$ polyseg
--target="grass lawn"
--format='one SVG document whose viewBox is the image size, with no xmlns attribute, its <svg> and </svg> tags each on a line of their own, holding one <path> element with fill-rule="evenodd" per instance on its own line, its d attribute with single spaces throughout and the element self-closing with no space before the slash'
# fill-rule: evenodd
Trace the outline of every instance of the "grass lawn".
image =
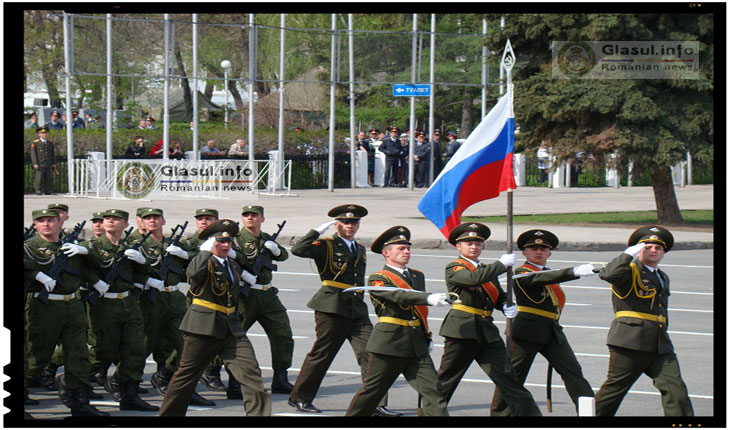
<svg viewBox="0 0 730 430">
<path fill-rule="evenodd" d="M 633 212 L 612 212 L 590 213 L 549 214 L 527 215 L 513 215 L 513 221 L 516 225 L 520 223 L 533 224 L 537 223 L 554 224 L 633 224 L 657 224 L 657 211 L 635 211 Z M 682 210 L 682 214 L 685 226 L 706 227 L 713 227 L 714 221 L 714 210 Z M 490 216 L 486 217 L 463 217 L 462 222 L 476 221 L 477 222 L 494 223 L 506 221 L 506 216 Z"/>
</svg>

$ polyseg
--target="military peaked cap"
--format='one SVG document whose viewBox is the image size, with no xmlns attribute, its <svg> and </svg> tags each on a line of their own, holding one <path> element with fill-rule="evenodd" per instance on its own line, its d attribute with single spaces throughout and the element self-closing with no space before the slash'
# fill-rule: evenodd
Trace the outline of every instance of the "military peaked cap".
<svg viewBox="0 0 730 430">
<path fill-rule="evenodd" d="M 657 243 L 662 245 L 667 253 L 672 248 L 674 241 L 673 235 L 665 228 L 658 226 L 644 226 L 634 231 L 631 235 L 628 241 L 628 246 L 632 246 L 641 243 Z"/>
<path fill-rule="evenodd" d="M 408 228 L 401 226 L 395 226 L 388 229 L 384 232 L 372 243 L 371 248 L 372 252 L 377 253 L 381 253 L 386 246 L 396 244 L 405 244 L 410 245 L 410 238 L 411 234 Z"/>
<path fill-rule="evenodd" d="M 228 219 L 222 219 L 211 224 L 206 229 L 199 233 L 198 238 L 201 240 L 205 240 L 213 236 L 216 240 L 223 241 L 232 241 L 234 237 L 239 234 L 239 226 L 235 221 Z"/>
<path fill-rule="evenodd" d="M 540 246 L 552 249 L 556 248 L 559 244 L 559 240 L 556 235 L 546 230 L 538 229 L 533 230 L 528 230 L 520 235 L 517 240 L 517 245 L 518 249 L 523 250 L 528 247 L 535 246 Z"/>
<path fill-rule="evenodd" d="M 368 210 L 360 205 L 349 204 L 347 205 L 343 205 L 333 208 L 328 212 L 328 216 L 333 217 L 337 220 L 354 221 L 359 221 L 360 219 L 368 214 Z"/>
<path fill-rule="evenodd" d="M 449 243 L 455 246 L 457 242 L 466 240 L 469 241 L 474 240 L 483 241 L 487 240 L 491 233 L 490 229 L 485 225 L 480 223 L 463 223 L 453 229 L 449 235 Z"/>
</svg>

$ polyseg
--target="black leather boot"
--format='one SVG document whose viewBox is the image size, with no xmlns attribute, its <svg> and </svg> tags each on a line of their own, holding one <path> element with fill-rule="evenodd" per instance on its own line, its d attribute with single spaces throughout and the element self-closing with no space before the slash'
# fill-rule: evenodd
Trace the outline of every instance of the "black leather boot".
<svg viewBox="0 0 730 430">
<path fill-rule="evenodd" d="M 58 394 L 59 398 L 64 405 L 69 408 L 72 408 L 73 401 L 71 398 L 71 392 L 67 388 L 65 384 L 65 374 L 61 374 L 55 377 L 55 384 L 58 389 Z"/>
<path fill-rule="evenodd" d="M 288 381 L 287 373 L 286 369 L 282 371 L 274 371 L 271 386 L 271 394 L 290 394 L 293 389 L 293 385 Z"/>
<path fill-rule="evenodd" d="M 57 388 L 54 380 L 58 366 L 54 364 L 49 361 L 43 368 L 40 373 L 40 378 L 42 387 L 50 391 L 54 391 L 58 389 Z"/>
<path fill-rule="evenodd" d="M 191 405 L 198 406 L 205 406 L 209 407 L 217 405 L 215 403 L 215 402 L 205 398 L 195 391 L 194 390 L 191 400 L 189 404 Z"/>
<path fill-rule="evenodd" d="M 215 391 L 226 391 L 227 389 L 226 385 L 224 385 L 220 377 L 221 366 L 211 365 L 206 368 L 201 377 L 200 381 L 206 385 L 210 390 Z"/>
<path fill-rule="evenodd" d="M 104 387 L 107 381 L 107 379 L 108 367 L 105 367 L 101 369 L 98 369 L 91 375 L 90 382 L 98 384 L 100 387 Z"/>
<path fill-rule="evenodd" d="M 229 377 L 228 382 L 228 389 L 226 390 L 226 394 L 228 399 L 243 399 L 243 395 L 242 393 L 240 384 L 230 372 L 226 369 Z"/>
<path fill-rule="evenodd" d="M 80 389 L 75 389 L 70 391 L 69 397 L 71 400 L 70 408 L 73 417 L 80 416 L 109 416 L 109 413 L 103 412 L 98 410 L 93 406 L 89 404 L 89 400 L 86 394 L 86 389 L 82 388 Z"/>
<path fill-rule="evenodd" d="M 140 398 L 138 392 L 138 383 L 134 382 L 124 382 L 122 385 L 122 396 L 119 404 L 120 410 L 127 410 L 150 411 L 150 412 L 159 411 L 159 407 L 149 404 Z"/>
<path fill-rule="evenodd" d="M 121 383 L 119 374 L 115 373 L 115 374 L 108 378 L 107 379 L 104 385 L 105 390 L 110 393 L 112 397 L 115 401 L 120 401 L 122 396 L 121 389 Z"/>
<path fill-rule="evenodd" d="M 165 366 L 163 365 L 156 372 L 151 375 L 150 381 L 151 385 L 156 388 L 159 393 L 164 396 L 167 388 L 173 375 L 173 372 Z"/>
</svg>

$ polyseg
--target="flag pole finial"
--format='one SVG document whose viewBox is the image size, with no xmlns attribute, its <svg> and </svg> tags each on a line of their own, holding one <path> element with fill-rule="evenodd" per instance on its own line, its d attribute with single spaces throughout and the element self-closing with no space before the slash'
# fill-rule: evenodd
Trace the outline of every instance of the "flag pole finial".
<svg viewBox="0 0 730 430">
<path fill-rule="evenodd" d="M 507 84 L 510 85 L 511 83 L 511 72 L 513 68 L 516 61 L 516 57 L 512 48 L 510 40 L 508 39 L 505 46 L 502 57 L 501 62 L 501 66 L 506 72 Z"/>
</svg>

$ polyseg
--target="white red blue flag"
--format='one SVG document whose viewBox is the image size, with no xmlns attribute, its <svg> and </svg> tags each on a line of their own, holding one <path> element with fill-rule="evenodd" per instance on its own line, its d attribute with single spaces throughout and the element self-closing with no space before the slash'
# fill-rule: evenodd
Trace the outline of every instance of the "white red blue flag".
<svg viewBox="0 0 730 430">
<path fill-rule="evenodd" d="M 418 208 L 447 238 L 452 229 L 461 224 L 461 214 L 474 203 L 496 197 L 503 191 L 516 188 L 513 169 L 514 135 L 515 125 L 512 100 L 512 90 L 508 84 L 507 93 L 503 96 L 482 121 L 463 143 L 419 202 Z"/>
</svg>

